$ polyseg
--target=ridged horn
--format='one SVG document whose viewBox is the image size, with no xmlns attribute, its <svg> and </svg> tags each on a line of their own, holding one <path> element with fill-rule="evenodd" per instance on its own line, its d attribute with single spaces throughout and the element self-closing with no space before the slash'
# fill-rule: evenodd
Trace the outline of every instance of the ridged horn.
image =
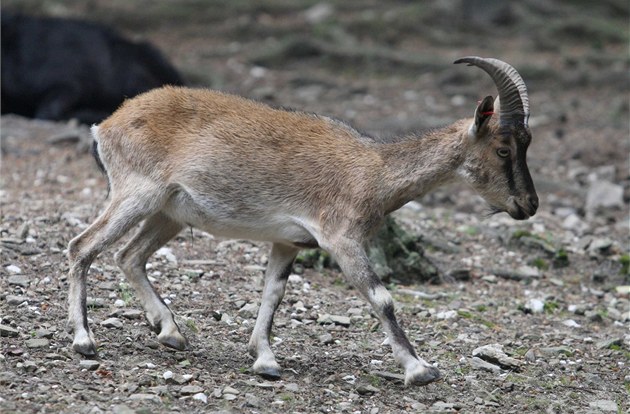
<svg viewBox="0 0 630 414">
<path fill-rule="evenodd" d="M 455 64 L 466 63 L 470 66 L 478 66 L 490 75 L 498 89 L 500 102 L 500 112 L 499 122 L 503 123 L 510 120 L 518 120 L 527 125 L 529 114 L 529 101 L 526 86 L 523 80 L 517 71 L 509 64 L 500 60 L 492 58 L 484 58 L 473 56 L 469 56 L 458 59 L 454 62 Z"/>
</svg>

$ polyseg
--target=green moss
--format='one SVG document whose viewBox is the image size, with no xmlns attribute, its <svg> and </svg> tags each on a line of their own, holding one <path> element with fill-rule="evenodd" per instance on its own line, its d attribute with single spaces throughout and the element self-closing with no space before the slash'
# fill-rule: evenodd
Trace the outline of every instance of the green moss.
<svg viewBox="0 0 630 414">
<path fill-rule="evenodd" d="M 552 314 L 560 307 L 559 304 L 553 301 L 546 301 L 544 304 L 544 305 L 543 309 L 545 313 Z"/>
<path fill-rule="evenodd" d="M 119 291 L 120 299 L 124 301 L 127 306 L 131 303 L 133 297 L 133 293 L 131 288 L 128 284 L 124 283 L 119 283 L 118 289 Z"/>
<path fill-rule="evenodd" d="M 472 319 L 473 317 L 472 313 L 471 313 L 467 311 L 462 310 L 458 310 L 457 313 L 459 316 L 465 319 Z"/>
<path fill-rule="evenodd" d="M 185 324 L 192 332 L 197 333 L 199 332 L 199 330 L 195 323 L 195 322 L 192 318 L 188 318 L 187 320 L 186 318 Z"/>
<path fill-rule="evenodd" d="M 619 259 L 620 264 L 621 262 L 622 267 L 620 271 L 621 274 L 625 275 L 629 275 L 630 273 L 630 255 L 628 254 L 623 254 Z"/>
<path fill-rule="evenodd" d="M 533 260 L 531 264 L 535 267 L 541 270 L 548 270 L 549 268 L 547 261 L 541 258 L 537 258 Z"/>
<path fill-rule="evenodd" d="M 557 250 L 553 259 L 553 266 L 556 268 L 561 268 L 568 267 L 569 265 L 569 258 L 568 254 L 566 250 L 562 248 L 561 248 Z"/>
<path fill-rule="evenodd" d="M 485 312 L 487 310 L 487 306 L 482 304 L 481 305 L 477 305 L 475 309 L 479 312 Z"/>
</svg>

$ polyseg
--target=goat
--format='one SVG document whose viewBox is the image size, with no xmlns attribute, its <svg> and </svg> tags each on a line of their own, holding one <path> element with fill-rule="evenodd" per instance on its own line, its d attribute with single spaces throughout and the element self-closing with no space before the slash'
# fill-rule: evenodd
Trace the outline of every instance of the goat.
<svg viewBox="0 0 630 414">
<path fill-rule="evenodd" d="M 85 21 L 46 17 L 37 17 L 2 11 L 1 15 L 1 89 L 2 113 L 10 113 L 42 119 L 59 120 L 74 118 L 85 124 L 101 121 L 114 112 L 125 99 L 165 84 L 183 85 L 181 77 L 159 51 L 149 44 L 129 41 L 105 26 Z"/>
<path fill-rule="evenodd" d="M 280 378 L 281 370 L 268 343 L 274 314 L 282 298 L 293 261 L 301 248 L 320 247 L 331 253 L 348 279 L 372 306 L 389 338 L 395 359 L 405 370 L 405 384 L 427 384 L 440 378 L 439 370 L 418 356 L 396 319 L 392 297 L 371 268 L 364 246 L 385 215 L 440 185 L 459 179 L 469 184 L 489 203 L 494 212 L 506 212 L 515 219 L 524 220 L 535 214 L 539 202 L 526 162 L 526 152 L 532 137 L 528 126 L 529 102 L 525 83 L 513 67 L 496 59 L 465 57 L 454 62 L 478 66 L 490 75 L 499 90 L 496 102 L 488 95 L 479 104 L 472 119 L 465 119 L 422 136 L 408 136 L 389 143 L 378 143 L 337 120 L 303 112 L 280 110 L 240 97 L 208 90 L 167 87 L 151 91 L 125 102 L 111 117 L 92 129 L 98 159 L 102 162 L 111 186 L 111 200 L 105 211 L 82 233 L 69 243 L 69 327 L 74 330 L 73 350 L 87 356 L 96 354 L 96 345 L 87 322 L 86 297 L 86 274 L 95 257 L 144 219 L 140 230 L 114 257 L 145 308 L 147 320 L 163 345 L 183 351 L 189 347 L 170 311 L 147 279 L 145 264 L 150 255 L 189 225 L 221 237 L 240 238 L 272 242 L 261 304 L 247 349 L 255 359 L 252 371 L 266 378 Z"/>
</svg>

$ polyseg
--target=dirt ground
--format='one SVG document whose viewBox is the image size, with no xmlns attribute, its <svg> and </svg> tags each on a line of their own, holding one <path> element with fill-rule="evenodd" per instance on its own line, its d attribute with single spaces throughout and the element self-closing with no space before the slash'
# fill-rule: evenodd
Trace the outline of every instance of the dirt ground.
<svg viewBox="0 0 630 414">
<path fill-rule="evenodd" d="M 527 0 L 515 3 L 493 1 L 361 2 L 269 1 L 59 1 L 5 0 L 2 5 L 36 13 L 89 18 L 114 26 L 130 37 L 149 40 L 159 46 L 192 85 L 216 88 L 278 105 L 325 114 L 349 121 L 359 129 L 383 137 L 436 127 L 473 114 L 477 100 L 497 91 L 482 70 L 451 64 L 458 57 L 469 55 L 501 58 L 519 69 L 530 91 L 532 142 L 527 158 L 541 201 L 537 216 L 519 223 L 504 215 L 486 217 L 484 203 L 467 188 L 456 186 L 441 189 L 393 214 L 407 230 L 424 236 L 427 254 L 445 275 L 443 284 L 389 284 L 401 322 L 420 355 L 441 369 L 444 379 L 428 386 L 405 388 L 380 326 L 367 305 L 337 270 L 295 267 L 274 324 L 274 351 L 284 370 L 282 381 L 268 382 L 252 374 L 246 348 L 260 298 L 269 245 L 241 240 L 220 240 L 197 230 L 183 232 L 149 261 L 149 273 L 155 287 L 170 305 L 191 344 L 191 351 L 175 352 L 159 345 L 109 250 L 95 261 L 88 280 L 89 314 L 100 352 L 93 362 L 71 350 L 71 335 L 65 331 L 68 269 L 65 253 L 68 241 L 86 227 L 106 204 L 106 183 L 86 151 L 86 128 L 3 115 L 0 204 L 0 413 L 322 412 L 377 413 L 420 412 L 511 413 L 621 413 L 630 410 L 629 143 L 629 105 L 628 3 L 614 0 L 596 2 Z M 501 355 L 498 360 L 487 355 L 488 346 Z"/>
</svg>

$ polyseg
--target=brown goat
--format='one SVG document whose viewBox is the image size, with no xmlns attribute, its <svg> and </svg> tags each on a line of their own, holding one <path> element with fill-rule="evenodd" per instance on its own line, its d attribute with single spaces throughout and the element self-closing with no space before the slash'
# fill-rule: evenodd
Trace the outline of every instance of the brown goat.
<svg viewBox="0 0 630 414">
<path fill-rule="evenodd" d="M 135 290 L 145 310 L 147 318 L 162 344 L 181 350 L 188 346 L 170 311 L 147 279 L 145 265 L 148 258 L 186 226 L 193 226 L 220 237 L 241 238 L 272 242 L 261 305 L 248 347 L 255 360 L 253 371 L 266 377 L 279 378 L 281 370 L 268 343 L 274 314 L 283 296 L 294 259 L 301 248 L 318 246 L 333 254 L 347 278 L 371 304 L 388 335 L 396 361 L 405 368 L 405 384 L 426 384 L 441 377 L 437 369 L 419 357 L 396 320 L 392 297 L 372 270 L 364 246 L 385 215 L 440 185 L 459 179 L 471 185 L 497 212 L 504 211 L 516 219 L 526 219 L 535 214 L 539 202 L 526 163 L 526 152 L 532 136 L 527 125 L 529 106 L 525 85 L 515 69 L 500 60 L 469 57 L 458 60 L 480 67 L 493 78 L 500 94 L 495 103 L 489 95 L 479 104 L 472 119 L 463 120 L 423 136 L 409 136 L 387 143 L 378 143 L 337 120 L 311 114 L 281 110 L 235 96 L 207 90 L 167 87 L 145 93 L 124 103 L 111 117 L 92 129 L 97 152 L 111 184 L 111 202 L 105 211 L 91 226 L 69 243 L 70 275 L 69 322 L 74 331 L 73 349 L 84 355 L 96 354 L 96 345 L 87 322 L 86 295 L 86 274 L 95 257 L 144 219 L 144 223 L 133 239 L 116 254 L 116 261 Z"/>
</svg>

